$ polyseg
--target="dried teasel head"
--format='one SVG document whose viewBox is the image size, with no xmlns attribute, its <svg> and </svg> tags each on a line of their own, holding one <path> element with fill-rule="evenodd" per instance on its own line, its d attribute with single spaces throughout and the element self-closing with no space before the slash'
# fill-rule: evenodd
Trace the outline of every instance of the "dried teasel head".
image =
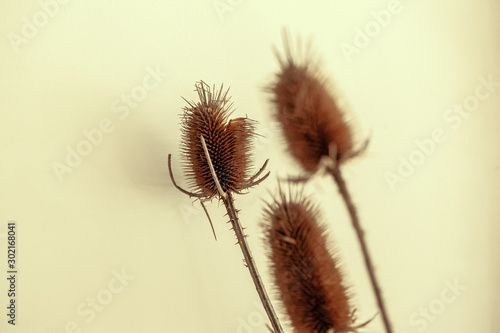
<svg viewBox="0 0 500 333">
<path fill-rule="evenodd" d="M 209 156 L 222 191 L 226 192 L 231 191 L 238 192 L 248 187 L 249 183 L 249 170 L 252 165 L 252 155 L 251 150 L 255 133 L 256 122 L 247 118 L 241 118 L 229 119 L 232 109 L 232 104 L 228 95 L 229 88 L 223 93 L 223 86 L 217 91 L 213 85 L 212 89 L 205 83 L 201 81 L 194 84 L 199 97 L 199 102 L 192 102 L 186 101 L 189 105 L 185 107 L 181 122 L 182 132 L 181 150 L 184 160 L 183 168 L 191 188 L 205 198 L 211 198 L 219 194 L 217 185 L 212 174 L 208 160 L 201 139 L 203 137 Z"/>
<path fill-rule="evenodd" d="M 278 292 L 290 318 L 291 322 L 297 333 L 311 333 L 342 332 L 357 331 L 353 324 L 355 319 L 353 310 L 350 304 L 348 291 L 343 282 L 343 276 L 339 269 L 338 260 L 328 251 L 325 230 L 319 222 L 320 218 L 317 208 L 308 200 L 299 195 L 290 193 L 287 197 L 280 189 L 278 198 L 268 205 L 265 211 L 264 222 L 265 231 L 268 245 L 270 249 L 269 254 L 271 266 Z"/>
<path fill-rule="evenodd" d="M 317 169 L 322 158 L 327 155 L 336 161 L 341 161 L 351 155 L 353 147 L 351 132 L 346 122 L 345 118 L 328 86 L 327 81 L 317 68 L 318 64 L 311 56 L 309 52 L 301 55 L 300 39 L 297 43 L 297 55 L 293 54 L 290 44 L 290 39 L 286 31 L 283 31 L 283 40 L 285 52 L 284 58 L 275 50 L 276 56 L 281 66 L 275 80 L 267 89 L 272 95 L 272 101 L 274 105 L 275 118 L 281 125 L 290 152 L 300 163 L 306 171 L 311 172 Z M 309 51 L 310 47 L 309 42 L 307 46 Z"/>
</svg>

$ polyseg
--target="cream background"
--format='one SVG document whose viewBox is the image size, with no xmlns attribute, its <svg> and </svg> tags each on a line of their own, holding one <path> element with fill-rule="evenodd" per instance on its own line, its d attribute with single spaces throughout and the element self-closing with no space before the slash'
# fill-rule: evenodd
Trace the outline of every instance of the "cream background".
<svg viewBox="0 0 500 333">
<path fill-rule="evenodd" d="M 230 86 L 238 117 L 246 115 L 261 122 L 259 131 L 268 138 L 258 140 L 257 165 L 270 158 L 271 179 L 236 201 L 264 281 L 269 281 L 258 223 L 263 201 L 276 186 L 276 175 L 295 173 L 270 120 L 268 98 L 262 90 L 278 67 L 270 48 L 281 43 L 280 29 L 287 26 L 292 33 L 314 38 L 315 48 L 323 59 L 325 73 L 331 77 L 355 124 L 358 143 L 371 134 L 371 143 L 366 154 L 343 169 L 359 210 L 396 333 L 420 331 L 410 323 L 411 315 L 440 296 L 446 281 L 456 279 L 468 288 L 424 329 L 428 332 L 499 332 L 499 189 L 500 182 L 499 123 L 500 88 L 455 130 L 441 118 L 446 110 L 473 93 L 481 76 L 495 75 L 500 82 L 500 4 L 496 1 L 401 1 L 402 11 L 348 63 L 340 48 L 342 41 L 352 44 L 356 30 L 374 19 L 369 14 L 387 7 L 389 1 L 373 1 L 357 6 L 348 1 L 287 2 L 227 1 L 232 9 L 219 16 L 213 1 L 174 2 L 170 1 L 69 1 L 16 52 L 8 38 L 9 33 L 21 34 L 23 22 L 41 11 L 39 1 L 2 2 L 0 6 L 0 155 L 0 266 L 5 273 L 7 221 L 18 221 L 18 314 L 15 328 L 6 324 L 7 280 L 0 281 L 1 332 L 64 332 L 67 324 L 74 321 L 83 332 L 265 332 L 260 307 L 253 304 L 258 299 L 223 211 L 215 201 L 209 206 L 219 240 L 215 242 L 204 214 L 170 184 L 166 165 L 167 153 L 172 153 L 178 181 L 183 184 L 179 160 L 179 115 L 185 103 L 180 96 L 195 100 L 194 82 L 201 79 L 211 84 Z M 317 178 L 309 187 L 319 199 L 353 287 L 361 321 L 369 318 L 377 311 L 356 244 L 343 207 L 330 180 Z M 392 191 L 383 174 L 396 171 L 399 156 L 408 157 L 416 148 L 414 141 L 428 138 L 434 128 L 443 128 L 447 137 L 415 172 Z M 75 148 L 84 138 L 82 131 L 96 128 L 103 118 L 110 118 L 115 129 L 60 182 L 52 168 L 53 161 L 64 162 L 67 146 Z M 159 68 L 167 75 L 124 120 L 112 111 L 112 103 L 141 83 L 149 68 Z M 103 291 L 121 268 L 135 278 L 90 320 L 76 312 L 81 303 Z M 383 332 L 379 316 L 365 331 Z"/>
</svg>

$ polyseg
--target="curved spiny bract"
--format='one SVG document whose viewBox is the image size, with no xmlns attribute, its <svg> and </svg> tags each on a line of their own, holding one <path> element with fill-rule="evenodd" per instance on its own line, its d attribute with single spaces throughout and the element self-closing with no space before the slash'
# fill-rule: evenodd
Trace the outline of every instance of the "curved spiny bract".
<svg viewBox="0 0 500 333">
<path fill-rule="evenodd" d="M 195 86 L 199 96 L 200 102 L 188 102 L 189 106 L 185 107 L 181 122 L 182 130 L 181 152 L 184 158 L 183 167 L 190 186 L 194 190 L 201 193 L 207 198 L 211 198 L 219 194 L 210 170 L 208 162 L 201 143 L 201 135 L 204 138 L 210 158 L 223 192 L 238 191 L 246 184 L 251 166 L 251 150 L 255 128 L 255 121 L 245 118 L 237 118 L 229 120 L 232 104 L 227 96 L 229 89 L 222 93 L 223 85 L 218 92 L 214 86 L 211 91 L 209 86 L 200 80 Z"/>
<path fill-rule="evenodd" d="M 320 217 L 316 207 L 307 200 L 297 195 L 287 197 L 280 190 L 280 197 L 268 205 L 265 212 L 265 224 L 267 241 L 270 249 L 269 253 L 271 268 L 280 297 L 293 325 L 297 333 L 347 332 L 353 330 L 354 317 L 348 296 L 348 291 L 342 281 L 343 276 L 338 267 L 338 260 L 328 251 L 325 230 L 319 223 Z"/>
<path fill-rule="evenodd" d="M 276 75 L 276 80 L 267 88 L 272 95 L 272 101 L 274 105 L 275 119 L 281 124 L 284 136 L 287 142 L 289 151 L 300 163 L 307 172 L 316 170 L 322 157 L 330 155 L 331 147 L 335 148 L 336 155 L 331 157 L 340 160 L 351 152 L 353 148 L 351 133 L 343 114 L 329 89 L 325 78 L 320 75 L 317 64 L 309 54 L 293 55 L 290 46 L 289 36 L 284 32 L 283 37 L 285 49 L 285 58 L 276 53 L 280 66 L 280 70 Z M 301 48 L 299 43 L 297 48 L 299 53 Z M 296 58 L 303 57 L 302 61 Z"/>
</svg>

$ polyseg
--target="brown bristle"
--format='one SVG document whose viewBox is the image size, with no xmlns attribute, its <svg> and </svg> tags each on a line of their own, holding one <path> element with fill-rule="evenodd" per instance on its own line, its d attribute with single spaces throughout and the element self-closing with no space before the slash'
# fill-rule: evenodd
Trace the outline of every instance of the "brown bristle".
<svg viewBox="0 0 500 333">
<path fill-rule="evenodd" d="M 292 323 L 297 333 L 325 333 L 332 329 L 336 332 L 353 330 L 353 312 L 350 305 L 346 288 L 342 281 L 342 275 L 338 267 L 338 260 L 328 251 L 324 228 L 319 224 L 320 217 L 316 207 L 309 201 L 297 195 L 289 195 L 288 199 L 280 190 L 280 197 L 268 205 L 265 214 L 265 224 L 267 240 L 270 247 L 269 255 L 271 260 L 271 266 L 278 291 Z"/>
<path fill-rule="evenodd" d="M 188 102 L 189 106 L 185 107 L 182 119 L 182 134 L 181 149 L 184 160 L 184 171 L 192 189 L 203 194 L 206 198 L 210 198 L 218 194 L 217 187 L 212 175 L 201 141 L 201 136 L 203 136 L 216 174 L 223 191 L 237 191 L 246 183 L 251 165 L 251 146 L 256 122 L 246 118 L 238 118 L 229 120 L 232 105 L 229 101 L 228 93 L 229 89 L 222 93 L 223 85 L 218 92 L 213 86 L 212 92 L 206 83 L 200 81 L 195 86 L 199 96 L 200 102 Z"/>
<path fill-rule="evenodd" d="M 289 37 L 284 32 L 283 37 L 286 57 L 283 59 L 278 53 L 277 56 L 281 66 L 280 70 L 276 75 L 276 81 L 268 88 L 273 95 L 272 101 L 275 106 L 275 117 L 282 125 L 284 135 L 291 153 L 302 165 L 306 171 L 315 171 L 322 157 L 330 154 L 330 147 L 335 147 L 337 153 L 334 157 L 338 160 L 347 155 L 352 149 L 351 133 L 342 113 L 337 104 L 333 95 L 329 92 L 325 79 L 319 74 L 314 62 L 308 56 L 301 61 L 295 60 L 290 47 Z"/>
</svg>

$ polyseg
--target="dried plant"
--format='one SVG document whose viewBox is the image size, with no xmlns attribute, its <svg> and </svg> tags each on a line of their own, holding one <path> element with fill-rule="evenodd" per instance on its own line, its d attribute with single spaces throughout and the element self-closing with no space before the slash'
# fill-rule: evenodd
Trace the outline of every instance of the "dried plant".
<svg viewBox="0 0 500 333">
<path fill-rule="evenodd" d="M 214 86 L 212 90 L 205 82 L 201 81 L 195 85 L 199 98 L 199 102 L 187 102 L 182 119 L 182 137 L 181 150 L 184 162 L 183 167 L 186 177 L 193 192 L 185 190 L 176 184 L 171 167 L 171 155 L 168 156 L 168 161 L 170 176 L 175 187 L 184 193 L 199 200 L 208 216 L 204 202 L 214 198 L 221 200 L 226 208 L 231 223 L 244 257 L 245 263 L 249 270 L 262 303 L 275 332 L 283 332 L 280 324 L 265 289 L 250 250 L 234 204 L 233 193 L 240 193 L 258 184 L 269 176 L 269 172 L 259 179 L 267 164 L 267 160 L 258 172 L 250 177 L 249 172 L 252 165 L 252 156 L 251 149 L 255 134 L 254 130 L 256 122 L 247 118 L 241 118 L 229 119 L 231 112 L 232 105 L 229 101 L 228 90 L 223 93 L 223 85 L 218 92 Z M 209 223 L 213 226 L 209 216 Z"/>
<path fill-rule="evenodd" d="M 345 203 L 358 238 L 363 255 L 364 260 L 387 333 L 391 333 L 392 330 L 374 271 L 373 265 L 366 244 L 355 206 L 349 193 L 339 167 L 343 162 L 361 153 L 366 147 L 368 141 L 357 151 L 353 150 L 352 134 L 344 115 L 336 102 L 335 96 L 331 94 L 325 77 L 321 75 L 316 61 L 310 57 L 310 53 L 306 53 L 304 59 L 298 60 L 302 56 L 300 40 L 297 48 L 299 56 L 292 55 L 289 35 L 284 30 L 283 37 L 285 52 L 284 58 L 275 50 L 276 55 L 280 64 L 280 69 L 276 75 L 276 79 L 269 88 L 274 106 L 274 116 L 280 123 L 290 152 L 307 174 L 303 177 L 298 177 L 295 181 L 307 180 L 314 172 L 326 172 L 332 176 Z"/>
<path fill-rule="evenodd" d="M 251 145 L 255 134 L 256 121 L 246 118 L 229 119 L 232 105 L 227 96 L 228 90 L 222 95 L 222 87 L 218 92 L 214 89 L 213 94 L 208 87 L 202 82 L 197 86 L 200 102 L 197 103 L 186 101 L 189 105 L 182 117 L 182 130 L 181 150 L 184 161 L 185 176 L 189 180 L 191 189 L 200 193 L 207 198 L 211 198 L 219 194 L 217 187 L 204 151 L 204 147 L 199 139 L 203 137 L 212 164 L 223 192 L 239 192 L 253 185 L 250 180 L 249 173 L 252 163 Z"/>
<path fill-rule="evenodd" d="M 280 189 L 278 198 L 268 204 L 264 216 L 264 225 L 267 241 L 270 247 L 269 256 L 276 286 L 292 323 L 297 333 L 325 333 L 331 330 L 335 332 L 342 332 L 355 331 L 357 327 L 353 327 L 354 319 L 354 311 L 350 303 L 348 290 L 343 282 L 343 276 L 339 268 L 337 257 L 331 254 L 326 237 L 326 229 L 322 223 L 318 209 L 311 201 L 296 193 L 289 193 L 288 198 Z"/>
<path fill-rule="evenodd" d="M 326 80 L 316 68 L 316 63 L 308 61 L 308 55 L 302 63 L 292 57 L 288 38 L 284 35 L 285 53 L 285 59 L 275 50 L 276 55 L 281 67 L 276 76 L 276 80 L 269 88 L 275 108 L 275 119 L 282 125 L 283 133 L 287 143 L 289 151 L 308 173 L 317 170 L 323 157 L 330 156 L 338 161 L 346 159 L 352 152 L 352 143 L 351 132 L 334 98 L 328 91 Z M 335 147 L 335 152 L 331 155 L 331 146 Z"/>
</svg>

